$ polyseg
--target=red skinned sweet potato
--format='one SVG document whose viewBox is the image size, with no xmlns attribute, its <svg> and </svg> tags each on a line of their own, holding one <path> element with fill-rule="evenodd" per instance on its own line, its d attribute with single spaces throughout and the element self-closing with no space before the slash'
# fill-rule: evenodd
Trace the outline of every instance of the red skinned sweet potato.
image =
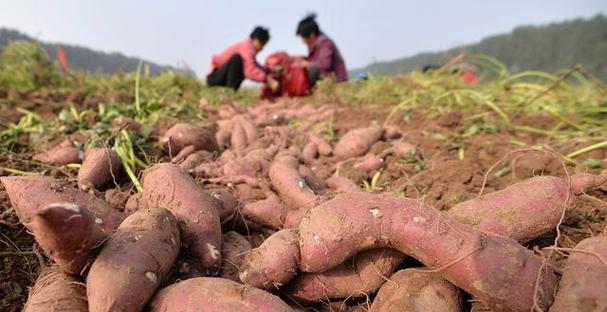
<svg viewBox="0 0 607 312">
<path fill-rule="evenodd" d="M 246 133 L 243 127 L 240 123 L 235 123 L 232 130 L 231 135 L 230 145 L 233 150 L 239 153 L 245 150 L 249 144 Z"/>
<path fill-rule="evenodd" d="M 159 291 L 152 300 L 149 306 L 149 312 L 173 312 L 218 311 L 236 311 L 243 312 L 274 311 L 279 312 L 283 311 L 288 312 L 293 311 L 289 306 L 278 297 L 257 288 L 240 284 L 231 280 L 220 278 L 201 277 L 199 278 L 192 278 L 169 286 Z"/>
<path fill-rule="evenodd" d="M 325 272 L 317 273 L 304 273 L 295 277 L 282 291 L 290 297 L 300 300 L 313 302 L 314 301 L 323 301 L 329 299 L 358 297 L 365 296 L 374 292 L 378 289 L 402 262 L 404 258 L 403 254 L 397 251 L 389 249 L 375 249 L 364 251 L 354 256 L 352 261 L 345 262 L 332 269 Z"/>
<path fill-rule="evenodd" d="M 285 229 L 275 233 L 271 236 L 259 246 L 246 255 L 239 274 L 240 280 L 247 284 L 266 289 L 273 289 L 282 285 L 290 281 L 297 272 L 296 268 L 300 258 L 298 244 L 299 237 L 296 230 L 290 229 Z M 254 270 L 249 270 L 250 266 Z"/>
<path fill-rule="evenodd" d="M 100 190 L 115 180 L 115 176 L 119 175 L 122 169 L 122 164 L 116 152 L 110 148 L 94 148 L 87 151 L 83 162 L 78 172 L 78 184 L 79 188 L 86 191 L 91 188 Z"/>
<path fill-rule="evenodd" d="M 269 173 L 270 179 L 272 184 L 289 209 L 297 209 L 313 203 L 318 198 L 314 192 L 307 184 L 304 178 L 300 175 L 298 170 L 299 164 L 295 157 L 287 155 L 278 155 L 270 167 Z"/>
<path fill-rule="evenodd" d="M 238 233 L 233 231 L 230 231 L 222 235 L 222 268 L 220 277 L 232 280 L 237 282 L 241 282 L 238 275 L 240 267 L 244 261 L 245 255 L 253 248 L 247 238 Z"/>
<path fill-rule="evenodd" d="M 318 145 L 314 143 L 310 142 L 305 145 L 302 152 L 302 159 L 304 162 L 309 164 L 314 162 L 314 161 L 318 156 Z"/>
<path fill-rule="evenodd" d="M 140 209 L 146 208 L 145 207 L 145 202 L 142 196 L 142 193 L 135 193 L 129 197 L 124 207 L 124 212 L 126 215 L 130 215 L 136 211 Z"/>
<path fill-rule="evenodd" d="M 316 144 L 318 149 L 318 153 L 323 156 L 328 156 L 332 154 L 333 153 L 333 149 L 330 143 L 325 140 L 325 139 L 318 135 L 311 132 L 308 136 L 309 141 L 312 143 Z"/>
<path fill-rule="evenodd" d="M 405 142 L 395 142 L 392 147 L 392 151 L 396 156 L 403 157 L 409 156 L 415 154 L 416 150 L 415 146 L 409 143 Z"/>
<path fill-rule="evenodd" d="M 64 140 L 57 146 L 47 151 L 45 151 L 34 156 L 33 155 L 33 159 L 39 161 L 43 163 L 61 165 L 72 163 L 80 163 L 84 157 L 84 153 L 74 146 L 70 140 Z"/>
<path fill-rule="evenodd" d="M 191 145 L 195 147 L 195 150 L 205 150 L 213 152 L 217 150 L 218 145 L 214 135 L 208 130 L 204 128 L 185 123 L 178 123 L 169 129 L 160 140 L 161 145 L 162 144 L 166 151 L 170 151 L 172 155 L 176 155 L 184 148 Z"/>
<path fill-rule="evenodd" d="M 188 251 L 200 260 L 203 269 L 207 271 L 207 275 L 217 274 L 221 265 L 221 226 L 217 208 L 217 202 L 201 189 L 195 180 L 175 164 L 161 163 L 148 168 L 144 173 L 142 178 L 143 194 L 147 207 L 156 207 L 169 209 L 179 220 L 182 232 L 182 241 Z"/>
<path fill-rule="evenodd" d="M 88 308 L 85 285 L 75 278 L 64 273 L 57 267 L 52 266 L 43 268 L 36 282 L 29 292 L 29 297 L 22 312 L 40 312 L 59 311 L 82 312 L 88 312 Z"/>
<path fill-rule="evenodd" d="M 87 265 L 93 260 L 94 254 L 94 249 L 106 238 L 108 234 L 103 232 L 96 224 L 94 215 L 87 208 L 68 203 L 51 204 L 35 213 L 32 220 L 33 233 L 38 243 L 41 247 L 57 264 L 62 271 L 69 274 L 80 274 Z"/>
<path fill-rule="evenodd" d="M 95 223 L 104 232 L 109 233 L 118 227 L 124 218 L 123 214 L 113 208 L 107 203 L 71 186 L 65 182 L 50 177 L 34 176 L 23 177 L 17 176 L 10 177 L 0 177 L 0 181 L 4 186 L 13 207 L 22 224 L 32 231 L 31 224 L 33 215 L 38 211 L 48 205 L 55 203 L 71 203 L 79 206 L 88 208 L 93 214 L 95 218 Z"/>
<path fill-rule="evenodd" d="M 383 128 L 378 126 L 371 126 L 366 128 L 359 128 L 348 131 L 337 143 L 335 146 L 334 153 L 338 159 L 343 160 L 364 155 L 371 147 L 371 146 L 381 138 L 383 132 Z"/>
<path fill-rule="evenodd" d="M 397 272 L 390 277 L 388 282 L 383 285 L 378 292 L 371 306 L 370 312 L 426 311 L 455 312 L 463 311 L 461 294 L 453 285 L 441 278 L 439 274 L 430 272 L 421 272 L 417 269 L 406 269 Z"/>
<path fill-rule="evenodd" d="M 238 202 L 231 193 L 226 190 L 222 189 L 213 189 L 211 190 L 205 190 L 205 192 L 216 202 L 215 206 L 218 214 L 218 216 L 222 225 L 228 224 L 235 217 L 238 206 Z"/>
<path fill-rule="evenodd" d="M 598 236 L 585 239 L 576 245 L 570 255 L 559 284 L 559 289 L 550 311 L 554 312 L 565 311 L 607 311 L 607 305 L 607 236 Z"/>
<path fill-rule="evenodd" d="M 262 200 L 249 203 L 243 206 L 241 210 L 242 215 L 247 219 L 261 225 L 268 226 L 275 229 L 279 229 L 283 227 L 288 210 L 277 195 L 270 191 L 267 191 L 267 197 Z"/>
<path fill-rule="evenodd" d="M 362 171 L 370 175 L 371 175 L 382 167 L 384 162 L 384 159 L 379 156 L 371 154 L 369 154 L 359 161 L 355 163 L 353 167 L 358 170 Z"/>
<path fill-rule="evenodd" d="M 86 279 L 89 308 L 90 312 L 105 311 L 141 311 L 169 271 L 178 254 L 180 246 L 179 228 L 176 219 L 168 210 L 160 208 L 152 208 L 138 211 L 125 219 L 118 229 L 105 244 L 101 252 L 93 263 Z"/>
<path fill-rule="evenodd" d="M 360 187 L 357 185 L 351 180 L 347 178 L 338 176 L 332 176 L 325 181 L 327 186 L 332 190 L 336 192 L 352 192 L 361 191 Z"/>
</svg>

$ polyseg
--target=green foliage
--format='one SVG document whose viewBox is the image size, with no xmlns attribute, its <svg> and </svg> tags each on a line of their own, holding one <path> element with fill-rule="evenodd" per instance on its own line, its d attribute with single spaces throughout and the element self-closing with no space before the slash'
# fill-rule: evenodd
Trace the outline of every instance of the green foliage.
<svg viewBox="0 0 607 312">
<path fill-rule="evenodd" d="M 3 51 L 0 58 L 0 87 L 6 90 L 13 89 L 17 90 L 21 92 L 26 92 L 42 86 L 62 86 L 65 82 L 58 67 L 50 56 L 47 51 L 35 42 L 19 40 L 11 42 Z"/>
</svg>

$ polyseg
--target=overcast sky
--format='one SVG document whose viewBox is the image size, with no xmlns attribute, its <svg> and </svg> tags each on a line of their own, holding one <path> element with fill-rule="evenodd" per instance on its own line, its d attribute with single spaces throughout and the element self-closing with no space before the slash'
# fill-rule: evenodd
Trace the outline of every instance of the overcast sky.
<svg viewBox="0 0 607 312">
<path fill-rule="evenodd" d="M 211 55 L 233 42 L 247 36 L 255 25 L 260 24 L 270 28 L 272 40 L 258 58 L 261 63 L 269 51 L 285 50 L 294 54 L 306 54 L 306 48 L 294 34 L 297 22 L 309 11 L 316 11 L 321 29 L 334 39 L 342 51 L 349 68 L 359 67 L 377 60 L 388 60 L 426 51 L 433 51 L 461 44 L 476 42 L 486 36 L 510 31 L 518 25 L 540 24 L 580 17 L 590 17 L 602 12 L 607 14 L 607 0 L 516 0 L 502 1 L 480 0 L 460 1 L 438 0 L 413 1 L 313 0 L 302 1 L 258 0 L 187 1 L 117 0 L 88 1 L 78 0 L 37 1 L 31 0 L 0 0 L 0 26 L 17 29 L 44 41 L 59 42 L 81 45 L 109 52 L 118 51 L 130 56 L 136 56 L 162 64 L 176 65 L 185 62 L 200 75 L 205 74 Z"/>
</svg>

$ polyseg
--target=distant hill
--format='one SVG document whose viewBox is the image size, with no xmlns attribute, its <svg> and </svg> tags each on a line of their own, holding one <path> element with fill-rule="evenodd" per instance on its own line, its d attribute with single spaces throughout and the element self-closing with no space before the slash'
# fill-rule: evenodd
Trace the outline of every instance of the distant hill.
<svg viewBox="0 0 607 312">
<path fill-rule="evenodd" d="M 65 50 L 70 66 L 92 72 L 100 71 L 106 73 L 114 73 L 120 70 L 127 71 L 132 71 L 136 70 L 138 63 L 140 59 L 126 56 L 120 53 L 108 53 L 97 51 L 84 47 L 72 45 L 52 43 L 44 43 L 18 31 L 4 28 L 0 28 L 0 52 L 10 41 L 17 40 L 30 40 L 39 42 L 44 46 L 53 57 L 56 57 L 56 47 L 61 47 Z M 145 64 L 149 65 L 151 74 L 173 69 L 172 67 L 155 64 L 155 63 L 143 60 Z"/>
<path fill-rule="evenodd" d="M 526 70 L 541 70 L 551 72 L 564 68 L 569 68 L 579 63 L 584 65 L 587 69 L 607 82 L 607 17 L 601 14 L 589 19 L 579 19 L 539 26 L 524 26 L 515 28 L 511 33 L 492 36 L 484 39 L 478 43 L 456 47 L 445 51 L 433 53 L 423 53 L 391 61 L 379 62 L 351 71 L 354 75 L 362 70 L 378 74 L 392 75 L 409 72 L 429 64 L 442 64 L 450 57 L 457 55 L 461 50 L 470 53 L 487 53 L 504 62 L 510 71 L 515 72 Z"/>
</svg>

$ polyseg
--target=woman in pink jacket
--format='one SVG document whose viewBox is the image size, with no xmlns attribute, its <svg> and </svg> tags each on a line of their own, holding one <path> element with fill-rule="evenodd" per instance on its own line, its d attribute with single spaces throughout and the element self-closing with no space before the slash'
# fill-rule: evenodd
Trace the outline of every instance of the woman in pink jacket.
<svg viewBox="0 0 607 312">
<path fill-rule="evenodd" d="M 237 90 L 245 78 L 259 82 L 267 82 L 270 77 L 267 73 L 267 69 L 257 63 L 256 58 L 257 53 L 261 51 L 270 38 L 268 30 L 258 26 L 253 31 L 248 38 L 230 46 L 218 54 L 212 55 L 212 60 L 207 78 L 207 84 L 210 86 L 222 86 L 231 88 Z"/>
</svg>

